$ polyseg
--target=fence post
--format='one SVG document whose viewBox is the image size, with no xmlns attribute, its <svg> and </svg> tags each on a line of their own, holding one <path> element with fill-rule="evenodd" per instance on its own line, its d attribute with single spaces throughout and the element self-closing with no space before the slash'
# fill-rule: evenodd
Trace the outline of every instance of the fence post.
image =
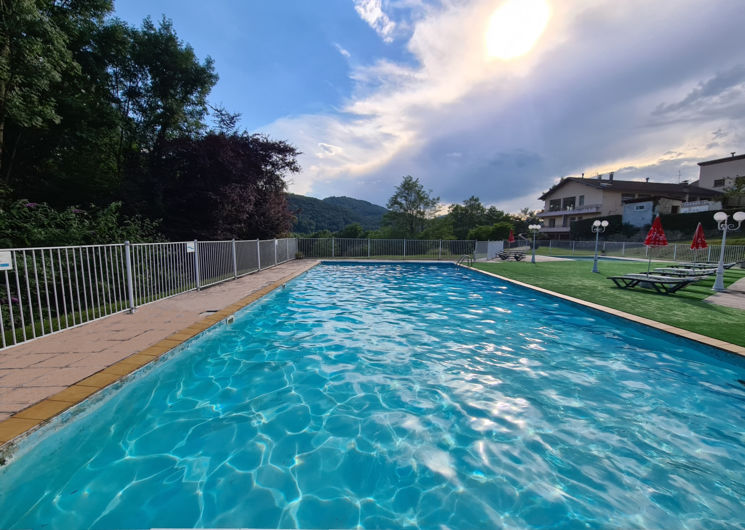
<svg viewBox="0 0 745 530">
<path fill-rule="evenodd" d="M 572 255 L 574 255 L 575 249 L 575 241 L 572 241 Z"/>
<path fill-rule="evenodd" d="M 277 265 L 278 263 L 278 255 L 277 253 L 278 241 L 275 237 L 274 242 L 274 265 Z"/>
<path fill-rule="evenodd" d="M 438 260 L 441 260 L 442 254 L 442 240 L 439 240 L 439 247 Z"/>
<path fill-rule="evenodd" d="M 130 241 L 125 241 L 125 258 L 126 274 L 127 288 L 129 304 L 129 312 L 130 314 L 135 312 L 135 305 L 132 270 Z"/>
<path fill-rule="evenodd" d="M 673 261 L 678 261 L 676 260 L 677 250 L 677 244 L 674 244 L 673 247 Z"/>
<path fill-rule="evenodd" d="M 707 261 L 711 262 L 711 246 L 708 247 L 708 252 Z"/>
<path fill-rule="evenodd" d="M 257 263 L 258 269 L 256 270 L 261 270 L 261 265 L 260 246 L 260 240 L 258 239 L 256 241 L 257 259 Z"/>
<path fill-rule="evenodd" d="M 367 241 L 368 245 L 368 258 L 370 258 L 371 254 L 370 245 L 370 241 L 369 237 Z"/>
<path fill-rule="evenodd" d="M 200 274 L 199 257 L 199 253 L 198 240 L 194 239 L 194 254 L 195 266 L 196 286 L 197 290 L 201 290 Z"/>
<path fill-rule="evenodd" d="M 406 239 L 404 239 L 403 242 L 403 257 L 405 261 L 406 253 Z"/>
<path fill-rule="evenodd" d="M 335 256 L 335 246 L 334 244 L 335 238 L 332 237 L 332 258 L 336 257 Z"/>
<path fill-rule="evenodd" d="M 622 242 L 622 256 L 625 256 L 625 242 Z"/>
<path fill-rule="evenodd" d="M 234 274 L 234 278 L 238 278 L 237 271 L 237 265 L 236 246 L 236 242 L 234 238 L 232 240 L 232 252 L 233 262 Z"/>
</svg>

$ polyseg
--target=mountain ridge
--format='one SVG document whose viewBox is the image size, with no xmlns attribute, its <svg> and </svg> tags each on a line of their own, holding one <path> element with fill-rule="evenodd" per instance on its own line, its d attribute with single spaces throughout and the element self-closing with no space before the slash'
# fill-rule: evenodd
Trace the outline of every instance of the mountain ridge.
<svg viewBox="0 0 745 530">
<path fill-rule="evenodd" d="M 297 218 L 292 228 L 292 232 L 307 234 L 324 230 L 338 231 L 350 224 L 358 223 L 366 230 L 375 230 L 380 228 L 383 216 L 388 210 L 383 207 L 364 200 L 343 196 L 331 196 L 323 199 L 288 193 L 287 197 L 290 209 Z"/>
</svg>

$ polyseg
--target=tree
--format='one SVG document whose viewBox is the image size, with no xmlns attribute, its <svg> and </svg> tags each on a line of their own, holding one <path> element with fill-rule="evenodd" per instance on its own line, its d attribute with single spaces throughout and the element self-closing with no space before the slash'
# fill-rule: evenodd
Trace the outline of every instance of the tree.
<svg viewBox="0 0 745 530">
<path fill-rule="evenodd" d="M 387 207 L 389 211 L 384 217 L 384 222 L 393 228 L 400 237 L 412 238 L 422 231 L 428 218 L 432 216 L 436 210 L 440 199 L 431 195 L 431 191 L 425 191 L 419 180 L 408 175 L 403 177 L 401 184 L 397 186 L 395 192 L 388 202 Z"/>
<path fill-rule="evenodd" d="M 162 230 L 169 237 L 181 239 L 231 239 L 272 238 L 289 232 L 293 217 L 287 205 L 284 176 L 300 169 L 296 159 L 298 151 L 284 141 L 273 141 L 262 135 L 208 133 L 203 137 L 196 138 L 182 137 L 165 141 L 161 147 L 161 157 L 152 160 L 147 172 L 140 178 L 141 185 L 133 190 L 129 201 L 139 211 L 147 212 L 149 218 L 163 218 Z"/>
<path fill-rule="evenodd" d="M 470 240 L 487 241 L 497 241 L 507 239 L 511 230 L 513 229 L 513 225 L 505 220 L 491 225 L 484 225 L 476 227 L 470 230 L 466 238 Z"/>
<path fill-rule="evenodd" d="M 49 87 L 61 79 L 63 72 L 77 67 L 67 46 L 68 36 L 56 25 L 51 12 L 55 6 L 54 2 L 38 0 L 0 0 L 0 178 L 9 181 L 8 160 L 14 154 L 6 155 L 6 128 L 10 122 L 22 127 L 41 127 L 51 122 L 58 122 L 60 118 L 57 112 L 57 102 Z"/>
<path fill-rule="evenodd" d="M 367 237 L 367 233 L 361 225 L 361 224 L 355 222 L 350 224 L 346 226 L 341 230 L 335 233 L 333 237 L 342 238 L 350 238 L 354 239 L 363 238 Z"/>
</svg>

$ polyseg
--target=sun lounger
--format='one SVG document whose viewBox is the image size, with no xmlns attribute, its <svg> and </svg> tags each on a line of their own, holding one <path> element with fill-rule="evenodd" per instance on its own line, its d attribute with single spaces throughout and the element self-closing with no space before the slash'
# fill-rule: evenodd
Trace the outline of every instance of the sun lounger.
<svg viewBox="0 0 745 530">
<path fill-rule="evenodd" d="M 638 286 L 645 288 L 653 289 L 662 294 L 671 294 L 687 286 L 700 280 L 703 277 L 678 277 L 655 275 L 641 274 L 628 274 L 621 276 L 612 276 L 607 278 L 611 280 L 620 288 L 633 288 Z"/>
<path fill-rule="evenodd" d="M 652 272 L 656 275 L 683 277 L 707 276 L 716 273 L 716 268 L 697 268 L 665 267 L 663 268 L 657 268 Z"/>
<path fill-rule="evenodd" d="M 506 250 L 498 254 L 500 259 L 504 261 L 506 260 L 513 259 L 516 261 L 521 261 L 525 256 L 525 252 L 521 250 Z"/>
<path fill-rule="evenodd" d="M 682 262 L 671 265 L 669 267 L 678 268 L 718 268 L 718 262 Z M 725 269 L 729 269 L 735 266 L 739 262 L 730 262 L 723 265 Z"/>
</svg>

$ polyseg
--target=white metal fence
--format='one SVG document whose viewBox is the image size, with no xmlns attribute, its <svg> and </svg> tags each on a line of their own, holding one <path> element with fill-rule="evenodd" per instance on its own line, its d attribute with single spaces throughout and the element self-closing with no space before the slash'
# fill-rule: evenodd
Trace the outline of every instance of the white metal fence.
<svg viewBox="0 0 745 530">
<path fill-rule="evenodd" d="M 241 241 L 204 241 L 157 243 L 95 245 L 60 247 L 0 249 L 0 349 L 78 325 L 181 293 L 227 281 L 293 259 L 297 251 L 297 239 Z"/>
<path fill-rule="evenodd" d="M 298 251 L 304 256 L 310 258 L 345 258 L 370 259 L 455 260 L 464 254 L 473 255 L 475 250 L 476 241 L 436 240 L 375 239 L 326 238 L 310 239 L 312 238 L 297 239 L 298 245 Z"/>
<path fill-rule="evenodd" d="M 616 257 L 639 258 L 649 258 L 673 261 L 718 261 L 721 250 L 721 245 L 709 245 L 706 249 L 696 250 L 690 250 L 690 244 L 677 244 L 671 243 L 666 246 L 649 248 L 642 242 L 621 242 L 599 241 L 598 248 L 600 255 Z M 539 253 L 554 256 L 581 256 L 594 255 L 595 241 L 539 240 L 537 246 Z M 725 245 L 725 263 L 745 261 L 745 245 Z"/>
</svg>

